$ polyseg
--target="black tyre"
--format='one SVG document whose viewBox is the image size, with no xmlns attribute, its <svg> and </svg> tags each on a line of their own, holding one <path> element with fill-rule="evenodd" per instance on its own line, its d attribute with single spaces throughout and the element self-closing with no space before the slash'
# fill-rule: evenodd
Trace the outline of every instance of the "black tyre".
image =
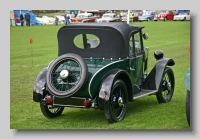
<svg viewBox="0 0 200 139">
<path fill-rule="evenodd" d="M 112 90 L 110 96 L 109 101 L 106 102 L 106 107 L 104 108 L 104 112 L 106 117 L 108 121 L 109 122 L 111 123 L 120 121 L 124 119 L 127 109 L 128 100 L 127 89 L 126 85 L 125 84 L 122 80 L 116 80 L 113 85 L 112 88 Z"/>
<path fill-rule="evenodd" d="M 64 109 L 64 107 L 52 107 L 52 105 L 44 105 L 41 101 L 40 104 L 40 108 L 44 116 L 48 118 L 53 118 L 57 117 L 61 115 Z"/>
<path fill-rule="evenodd" d="M 46 79 L 47 87 L 50 93 L 53 95 L 60 97 L 65 97 L 70 96 L 74 94 L 82 88 L 87 80 L 88 73 L 88 69 L 86 64 L 84 60 L 79 55 L 70 53 L 69 54 L 65 54 L 59 57 L 51 63 L 48 69 Z"/>
<path fill-rule="evenodd" d="M 191 91 L 187 90 L 186 99 L 186 116 L 189 127 L 190 125 L 190 92 Z"/>
<path fill-rule="evenodd" d="M 157 99 L 159 103 L 164 103 L 169 102 L 172 98 L 174 91 L 175 83 L 174 74 L 171 68 L 167 67 L 166 67 L 162 77 L 158 92 L 156 94 Z"/>
</svg>

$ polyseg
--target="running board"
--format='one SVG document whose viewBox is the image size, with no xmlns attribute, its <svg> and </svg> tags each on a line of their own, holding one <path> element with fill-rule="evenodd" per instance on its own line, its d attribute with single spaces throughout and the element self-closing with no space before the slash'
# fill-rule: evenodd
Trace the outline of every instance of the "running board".
<svg viewBox="0 0 200 139">
<path fill-rule="evenodd" d="M 133 99 L 135 99 L 145 96 L 153 94 L 157 92 L 157 90 L 141 90 L 140 92 L 134 95 Z"/>
</svg>

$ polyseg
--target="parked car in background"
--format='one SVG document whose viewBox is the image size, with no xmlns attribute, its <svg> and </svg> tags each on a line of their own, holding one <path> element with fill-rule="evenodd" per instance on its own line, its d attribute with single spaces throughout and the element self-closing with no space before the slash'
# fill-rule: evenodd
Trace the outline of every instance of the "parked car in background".
<svg viewBox="0 0 200 139">
<path fill-rule="evenodd" d="M 61 115 L 65 107 L 79 108 L 86 109 L 93 108 L 105 111 L 104 112 L 105 116 L 109 123 L 119 122 L 125 118 L 129 102 L 134 102 L 134 100 L 144 97 L 156 96 L 158 103 L 166 103 L 171 101 L 174 92 L 175 82 L 174 74 L 171 66 L 175 64 L 174 60 L 171 58 L 163 58 L 164 54 L 162 50 L 156 50 L 153 55 L 156 61 L 154 66 L 148 74 L 148 59 L 150 58 L 148 54 L 149 50 L 144 41 L 148 39 L 148 34 L 143 32 L 144 26 L 131 25 L 123 22 L 104 22 L 100 23 L 70 24 L 66 26 L 62 26 L 58 31 L 57 35 L 58 41 L 58 55 L 45 67 L 41 70 L 36 79 L 33 89 L 33 101 L 39 103 L 41 111 L 46 118 L 54 118 Z M 158 113 L 163 110 L 162 109 L 157 111 Z M 92 115 L 83 115 L 87 117 Z M 142 109 L 146 109 L 144 105 Z M 100 117 L 96 114 L 96 118 Z"/>
<path fill-rule="evenodd" d="M 174 16 L 173 21 L 181 21 L 179 20 L 183 21 L 190 20 L 190 13 L 188 12 L 183 12 L 179 13 L 179 14 Z"/>
<path fill-rule="evenodd" d="M 168 20 L 173 20 L 174 19 L 174 15 L 175 15 L 173 11 L 164 11 L 166 12 L 162 12 L 156 16 L 154 16 L 154 21 L 161 20 L 165 21 Z"/>
<path fill-rule="evenodd" d="M 143 12 L 142 16 L 140 16 L 138 17 L 138 21 L 149 21 L 154 19 L 155 12 L 153 11 L 147 11 Z"/>
<path fill-rule="evenodd" d="M 107 10 L 79 10 L 79 13 L 91 13 L 95 16 L 99 16 L 100 17 L 105 13 L 106 13 Z"/>
<path fill-rule="evenodd" d="M 80 13 L 76 16 L 78 17 L 72 18 L 71 19 L 71 23 L 82 23 L 93 22 L 97 21 L 95 20 L 101 17 L 98 16 L 95 16 L 91 13 Z"/>
<path fill-rule="evenodd" d="M 118 16 L 114 13 L 104 13 L 106 14 L 102 14 L 104 15 L 100 18 L 95 21 L 97 22 L 120 22 L 121 21 L 119 17 L 120 16 Z"/>
</svg>

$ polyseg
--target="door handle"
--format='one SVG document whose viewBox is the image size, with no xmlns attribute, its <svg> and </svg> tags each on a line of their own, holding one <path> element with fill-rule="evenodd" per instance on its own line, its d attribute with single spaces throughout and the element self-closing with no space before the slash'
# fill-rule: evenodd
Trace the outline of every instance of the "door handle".
<svg viewBox="0 0 200 139">
<path fill-rule="evenodd" d="M 130 70 L 134 71 L 136 69 L 134 69 L 130 67 Z"/>
</svg>

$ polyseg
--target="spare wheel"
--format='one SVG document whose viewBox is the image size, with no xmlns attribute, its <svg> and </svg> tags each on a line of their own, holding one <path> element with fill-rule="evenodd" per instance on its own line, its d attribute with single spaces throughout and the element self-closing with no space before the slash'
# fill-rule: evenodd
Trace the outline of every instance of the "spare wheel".
<svg viewBox="0 0 200 139">
<path fill-rule="evenodd" d="M 87 66 L 85 62 L 82 57 L 76 54 L 70 53 L 68 53 L 60 56 L 51 63 L 48 69 L 46 79 L 47 87 L 51 94 L 56 96 L 59 97 L 67 97 L 72 95 L 79 91 L 84 85 L 87 80 L 88 70 Z"/>
</svg>

